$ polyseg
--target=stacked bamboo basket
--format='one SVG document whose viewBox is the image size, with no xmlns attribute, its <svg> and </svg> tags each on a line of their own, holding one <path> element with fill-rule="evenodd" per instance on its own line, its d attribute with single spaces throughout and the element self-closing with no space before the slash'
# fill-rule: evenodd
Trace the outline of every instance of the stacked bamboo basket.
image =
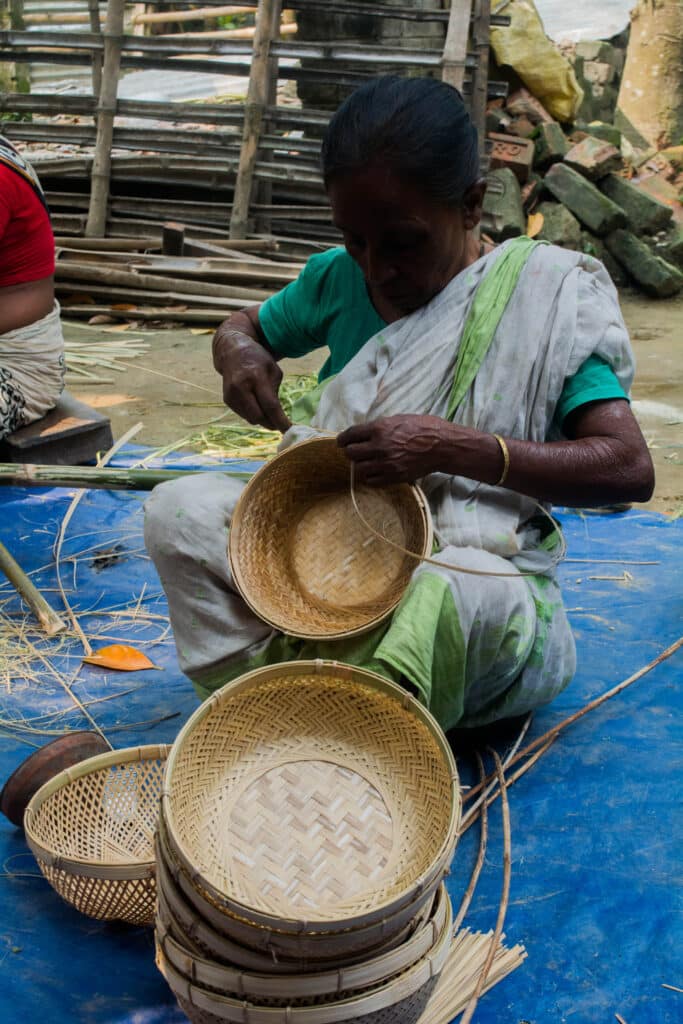
<svg viewBox="0 0 683 1024">
<path fill-rule="evenodd" d="M 156 921 L 157 964 L 192 1024 L 224 1022 L 315 1024 L 362 1020 L 363 1024 L 412 1024 L 420 1019 L 448 957 L 452 938 L 452 909 L 443 881 L 454 854 L 460 818 L 460 792 L 454 758 L 432 715 L 401 688 L 374 674 L 332 662 L 302 661 L 261 668 L 220 689 L 194 713 L 175 741 L 165 771 L 156 853 L 158 898 Z"/>
</svg>

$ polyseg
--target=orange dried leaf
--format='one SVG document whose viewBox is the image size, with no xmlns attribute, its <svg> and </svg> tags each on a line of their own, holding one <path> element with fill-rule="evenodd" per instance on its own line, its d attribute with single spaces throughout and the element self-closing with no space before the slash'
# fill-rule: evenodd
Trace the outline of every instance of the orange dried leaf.
<svg viewBox="0 0 683 1024">
<path fill-rule="evenodd" d="M 542 229 L 544 222 L 544 215 L 540 213 L 532 213 L 527 220 L 527 228 L 526 233 L 529 238 L 533 238 L 537 236 Z"/>
<path fill-rule="evenodd" d="M 97 665 L 101 667 L 122 671 L 135 671 L 158 668 L 146 655 L 132 646 L 122 645 L 111 645 L 102 648 L 90 655 L 81 659 L 85 663 Z"/>
</svg>

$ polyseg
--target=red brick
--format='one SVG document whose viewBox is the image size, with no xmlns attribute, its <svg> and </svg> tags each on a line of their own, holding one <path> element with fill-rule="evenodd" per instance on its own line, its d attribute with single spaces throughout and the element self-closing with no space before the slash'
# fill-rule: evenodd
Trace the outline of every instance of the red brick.
<svg viewBox="0 0 683 1024">
<path fill-rule="evenodd" d="M 528 180 L 534 157 L 534 144 L 529 140 L 519 137 L 494 133 L 489 133 L 488 137 L 493 143 L 490 165 L 492 169 L 507 167 L 512 170 L 519 181 L 523 184 Z"/>
</svg>

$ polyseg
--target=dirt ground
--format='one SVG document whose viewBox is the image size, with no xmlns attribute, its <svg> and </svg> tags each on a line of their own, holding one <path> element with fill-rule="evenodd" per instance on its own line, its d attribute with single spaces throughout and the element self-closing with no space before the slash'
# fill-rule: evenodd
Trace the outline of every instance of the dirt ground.
<svg viewBox="0 0 683 1024">
<path fill-rule="evenodd" d="M 200 430 L 224 412 L 220 390 L 220 382 L 211 365 L 210 352 L 212 332 L 194 333 L 188 328 L 152 331 L 129 329 L 124 337 L 139 336 L 150 346 L 146 354 L 131 361 L 125 372 L 103 371 L 114 383 L 87 387 L 71 376 L 67 385 L 76 396 L 103 410 L 111 418 L 115 439 L 139 421 L 143 425 L 134 442 L 157 447 L 168 445 Z M 657 474 L 656 493 L 646 507 L 670 515 L 683 515 L 683 298 L 657 302 L 632 293 L 623 293 L 622 308 L 632 339 L 639 366 L 633 391 L 633 407 L 650 446 Z M 116 338 L 116 334 L 95 326 L 65 322 L 66 340 Z M 285 372 L 317 371 L 325 356 L 317 353 L 302 360 L 284 362 Z"/>
</svg>

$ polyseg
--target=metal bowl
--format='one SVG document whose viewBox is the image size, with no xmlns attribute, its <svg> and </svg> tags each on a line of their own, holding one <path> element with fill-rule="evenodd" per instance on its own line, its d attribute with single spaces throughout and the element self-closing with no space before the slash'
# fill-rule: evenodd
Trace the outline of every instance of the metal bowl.
<svg viewBox="0 0 683 1024">
<path fill-rule="evenodd" d="M 5 783 L 0 793 L 0 811 L 17 827 L 23 827 L 24 811 L 33 796 L 44 783 L 66 768 L 71 767 L 90 757 L 109 751 L 110 747 L 101 735 L 95 732 L 83 730 L 67 733 L 48 743 L 34 752 L 19 765 Z"/>
</svg>

